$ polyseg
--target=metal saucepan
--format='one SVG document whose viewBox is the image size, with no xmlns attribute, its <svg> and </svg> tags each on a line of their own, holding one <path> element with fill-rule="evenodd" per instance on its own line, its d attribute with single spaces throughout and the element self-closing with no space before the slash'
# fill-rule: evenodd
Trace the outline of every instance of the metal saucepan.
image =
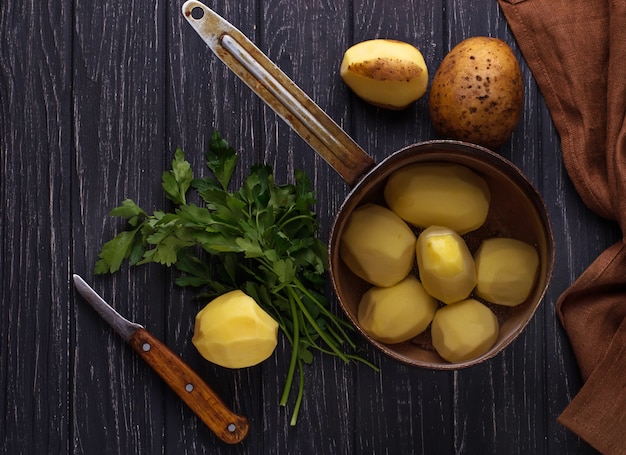
<svg viewBox="0 0 626 455">
<path fill-rule="evenodd" d="M 530 320 L 544 295 L 552 275 L 554 264 L 554 240 L 547 210 L 541 196 L 519 169 L 498 154 L 479 146 L 458 141 L 440 140 L 417 143 L 396 151 L 378 164 L 248 39 L 237 29 L 203 4 L 195 0 L 189 0 L 182 6 L 183 15 L 219 58 L 255 92 L 321 156 L 333 167 L 352 188 L 334 220 L 329 239 L 329 271 L 333 287 L 342 308 L 355 327 L 376 347 L 393 358 L 406 363 L 436 369 L 457 369 L 478 363 L 492 357 L 514 340 Z M 518 238 L 536 246 L 539 252 L 541 266 L 537 282 L 532 294 L 526 302 L 513 308 L 502 308 L 497 313 L 500 323 L 500 333 L 495 345 L 483 356 L 461 363 L 449 363 L 440 358 L 432 346 L 427 332 L 412 341 L 391 345 L 383 344 L 373 339 L 358 326 L 357 309 L 362 295 L 370 286 L 352 273 L 343 262 L 339 254 L 342 233 L 350 215 L 355 208 L 367 202 L 376 202 L 384 204 L 383 189 L 388 176 L 401 167 L 418 162 L 454 162 L 471 168 L 486 180 L 493 195 L 487 222 L 480 228 L 464 237 L 472 251 L 482 239 L 497 236 Z"/>
</svg>

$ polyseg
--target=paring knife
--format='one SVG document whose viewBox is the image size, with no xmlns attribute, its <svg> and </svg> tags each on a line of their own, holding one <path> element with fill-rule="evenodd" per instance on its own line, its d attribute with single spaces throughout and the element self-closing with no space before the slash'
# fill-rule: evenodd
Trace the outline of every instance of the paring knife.
<svg viewBox="0 0 626 455">
<path fill-rule="evenodd" d="M 177 355 L 152 335 L 141 325 L 130 321 L 122 316 L 101 297 L 78 275 L 74 273 L 73 278 L 75 287 L 80 294 L 113 329 L 126 341 L 132 346 L 135 350 L 161 377 L 212 431 L 223 441 L 230 444 L 238 443 L 247 435 L 249 428 L 247 419 L 231 411 L 211 388 Z"/>
</svg>

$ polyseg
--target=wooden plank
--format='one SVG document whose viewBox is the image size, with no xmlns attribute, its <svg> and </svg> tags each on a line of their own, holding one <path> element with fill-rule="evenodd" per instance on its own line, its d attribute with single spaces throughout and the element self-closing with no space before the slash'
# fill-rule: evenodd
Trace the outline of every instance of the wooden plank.
<svg viewBox="0 0 626 455">
<path fill-rule="evenodd" d="M 543 314 L 538 314 L 531 322 L 523 334 L 502 353 L 480 367 L 458 372 L 455 388 L 455 443 L 457 451 L 497 453 L 504 451 L 511 454 L 542 453 L 544 448 L 543 405 L 546 399 L 542 384 L 545 379 L 542 367 L 545 361 L 543 326 L 541 322 Z M 454 1 L 449 4 L 447 20 L 447 52 L 462 40 L 472 36 L 486 35 L 502 39 L 512 47 L 523 66 L 523 61 L 496 3 L 476 5 L 471 9 L 461 2 Z M 525 83 L 524 114 L 511 140 L 501 146 L 498 152 L 516 164 L 534 183 L 543 176 L 542 162 L 533 158 L 540 155 L 539 142 L 525 139 L 536 137 L 539 127 L 536 103 L 537 99 L 536 88 L 531 84 L 532 76 L 524 65 L 523 78 Z"/>
<path fill-rule="evenodd" d="M 363 375 L 358 380 L 358 396 L 355 402 L 356 426 L 359 430 L 354 453 L 453 453 L 454 448 L 453 409 L 453 374 L 446 372 L 435 372 L 400 364 L 383 356 L 377 356 L 382 371 L 379 376 Z M 428 67 L 431 81 L 443 53 L 440 43 L 444 32 L 445 17 L 442 3 L 436 1 L 427 6 L 420 2 L 404 2 L 401 7 L 395 2 L 354 1 L 353 34 L 351 44 L 369 39 L 382 38 L 396 39 L 411 43 L 420 49 Z M 416 104 L 401 112 L 393 112 L 373 107 L 351 95 L 352 121 L 355 135 L 360 143 L 379 161 L 404 146 L 433 138 L 433 132 L 428 117 L 427 95 L 420 99 Z"/>
<path fill-rule="evenodd" d="M 488 396 L 492 387 L 498 391 L 491 399 L 493 426 L 485 438 L 485 429 L 489 426 L 465 429 L 469 434 L 466 449 L 485 450 L 486 438 L 490 452 L 506 451 L 510 453 L 580 453 L 588 448 L 556 423 L 555 419 L 559 411 L 553 408 L 555 396 L 552 384 L 564 382 L 562 373 L 551 368 L 551 359 L 560 359 L 563 352 L 550 350 L 563 341 L 563 332 L 554 332 L 557 324 L 554 306 L 559 294 L 554 288 L 562 283 L 557 260 L 557 266 L 553 283 L 536 315 L 525 332 L 505 351 L 504 355 L 491 361 L 498 373 L 482 391 L 474 390 L 473 398 L 460 405 L 468 421 L 475 420 L 470 413 L 481 403 L 480 396 Z M 512 47 L 521 64 L 525 83 L 524 112 L 519 126 L 508 143 L 502 146 L 499 152 L 519 167 L 538 188 L 549 207 L 559 207 L 558 195 L 565 191 L 562 187 L 554 187 L 553 182 L 560 182 L 548 176 L 562 174 L 563 168 L 558 141 L 554 141 L 554 131 L 540 93 L 507 25 L 496 4 L 491 4 L 486 8 L 468 8 L 460 2 L 455 2 L 450 6 L 454 13 L 449 26 L 450 46 L 471 35 L 489 35 L 503 39 Z M 554 227 L 557 237 L 562 228 L 558 219 Z M 562 402 L 568 399 L 562 396 L 557 399 Z M 501 434 L 507 434 L 506 438 L 497 438 Z M 478 436 L 472 441 L 471 433 Z M 462 383 L 459 387 L 466 388 L 467 384 Z"/>
<path fill-rule="evenodd" d="M 180 3 L 170 2 L 167 21 L 168 45 L 166 71 L 167 90 L 165 152 L 171 158 L 176 147 L 181 147 L 197 175 L 209 175 L 203 159 L 213 133 L 216 129 L 239 154 L 239 164 L 233 179 L 233 185 L 240 185 L 251 164 L 259 161 L 260 153 L 256 139 L 260 134 L 260 121 L 257 114 L 260 102 L 212 52 L 194 31 L 180 13 Z M 167 323 L 166 338 L 170 347 L 174 346 L 183 357 L 214 389 L 233 410 L 249 418 L 251 429 L 246 439 L 238 445 L 232 447 L 222 444 L 176 400 L 166 400 L 165 442 L 164 451 L 168 453 L 248 453 L 251 447 L 259 447 L 263 437 L 264 415 L 268 404 L 262 401 L 262 374 L 269 364 L 238 371 L 230 370 L 211 364 L 202 358 L 191 343 L 195 315 L 206 302 L 196 299 L 197 290 L 183 290 L 172 283 L 176 272 L 167 272 L 167 286 L 164 307 Z M 245 2 L 229 2 L 221 1 L 206 4 L 252 39 L 257 37 L 258 12 L 255 7 Z"/>
<path fill-rule="evenodd" d="M 330 2 L 321 0 L 299 3 L 276 1 L 265 2 L 260 12 L 261 24 L 259 45 L 274 62 L 332 118 L 341 125 L 348 110 L 341 97 L 342 93 L 337 77 L 341 49 L 345 47 L 347 2 L 343 1 Z M 325 453 L 335 450 L 350 451 L 351 427 L 348 397 L 351 389 L 354 368 L 317 351 L 311 365 L 305 367 L 305 391 L 297 426 L 292 428 L 289 424 L 297 390 L 293 387 L 287 409 L 275 410 L 275 405 L 279 400 L 283 385 L 283 377 L 287 369 L 290 349 L 285 349 L 276 360 L 277 383 L 272 377 L 272 372 L 264 376 L 264 392 L 269 410 L 266 414 L 267 424 L 275 432 L 265 434 L 264 445 L 270 453 Z M 316 191 L 318 200 L 315 208 L 321 227 L 320 237 L 327 242 L 330 224 L 348 186 L 335 171 L 280 119 L 264 105 L 259 113 L 262 119 L 261 149 L 263 160 L 274 167 L 278 182 L 292 182 L 295 169 L 306 170 Z M 334 312 L 340 312 L 334 301 Z"/>
<path fill-rule="evenodd" d="M 109 217 L 108 212 L 129 197 L 149 211 L 163 203 L 158 180 L 153 177 L 160 174 L 167 159 L 163 151 L 165 86 L 164 79 L 165 38 L 164 31 L 164 2 L 156 2 L 149 10 L 138 1 L 90 4 L 76 3 L 73 10 L 74 30 L 72 73 L 73 90 L 72 109 L 76 173 L 72 184 L 75 218 L 73 232 L 74 267 L 107 300 L 129 319 L 138 321 L 160 339 L 164 339 L 164 274 L 157 266 L 130 270 L 126 266 L 115 276 L 93 276 L 93 268 L 102 244 L 123 228 L 123 221 Z M 73 346 L 72 431 L 73 451 L 80 453 L 152 453 L 160 451 L 163 445 L 164 397 L 171 393 L 156 374 L 80 299 L 76 299 Z"/>
<path fill-rule="evenodd" d="M 68 33 L 71 22 L 71 2 L 59 1 L 52 5 L 41 3 L 20 4 L 3 2 L 0 8 L 0 173 L 0 309 L 0 409 L 0 445 L 6 453 L 65 453 L 70 443 L 70 363 L 71 310 L 68 274 L 70 264 L 71 202 L 70 179 L 72 164 L 69 153 L 72 141 L 70 75 L 67 71 L 71 56 L 71 40 Z"/>
<path fill-rule="evenodd" d="M 548 399 L 545 404 L 546 410 L 546 433 L 552 436 L 546 440 L 547 453 L 598 453 L 558 423 L 556 419 L 574 397 L 582 385 L 579 370 L 574 360 L 573 353 L 565 332 L 556 315 L 556 303 L 559 297 L 580 275 L 602 251 L 621 238 L 619 228 L 616 223 L 601 219 L 585 208 L 574 188 L 564 168 L 560 152 L 560 141 L 545 106 L 541 108 L 542 122 L 541 138 L 544 145 L 542 159 L 547 169 L 557 169 L 545 174 L 551 177 L 544 179 L 540 184 L 550 211 L 556 239 L 556 271 L 543 308 L 546 335 L 545 339 L 547 358 L 544 368 L 546 372 L 546 380 L 544 385 Z"/>
<path fill-rule="evenodd" d="M 171 157 L 176 147 L 181 147 L 198 175 L 209 175 L 203 160 L 213 131 L 218 130 L 240 155 L 240 162 L 233 183 L 240 184 L 251 163 L 258 161 L 259 152 L 254 145 L 259 123 L 253 114 L 258 111 L 259 101 L 253 96 L 241 98 L 247 89 L 210 50 L 181 15 L 179 4 L 173 1 L 169 8 L 168 27 L 172 34 L 166 55 L 168 95 L 166 114 L 167 127 L 164 153 Z M 167 337 L 171 345 L 178 346 L 184 358 L 215 390 L 232 409 L 248 418 L 252 427 L 246 439 L 236 447 L 225 447 L 176 401 L 169 400 L 166 404 L 166 451 L 173 453 L 245 453 L 248 447 L 256 447 L 262 435 L 262 417 L 265 408 L 260 400 L 262 383 L 261 374 L 267 365 L 239 371 L 234 371 L 212 365 L 201 357 L 191 343 L 194 316 L 206 302 L 196 300 L 197 290 L 182 290 L 172 284 L 167 289 L 166 303 Z M 246 3 L 212 2 L 209 6 L 254 40 L 258 11 Z M 173 273 L 168 273 L 168 282 L 173 283 Z"/>
</svg>

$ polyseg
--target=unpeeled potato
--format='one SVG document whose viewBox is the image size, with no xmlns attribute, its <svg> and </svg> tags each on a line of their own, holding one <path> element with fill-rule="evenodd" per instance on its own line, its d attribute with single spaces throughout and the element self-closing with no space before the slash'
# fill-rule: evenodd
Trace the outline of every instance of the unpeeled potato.
<svg viewBox="0 0 626 455">
<path fill-rule="evenodd" d="M 521 116 L 523 105 L 523 84 L 520 66 L 510 47 L 502 40 L 490 37 L 476 36 L 465 40 L 456 45 L 444 58 L 433 79 L 429 99 L 429 114 L 434 127 L 442 136 L 474 143 L 493 148 L 498 147 L 509 139 L 517 125 Z"/>
<path fill-rule="evenodd" d="M 425 94 L 428 83 L 428 70 L 421 52 L 409 43 L 395 40 L 383 39 L 375 39 L 358 43 L 351 47 L 345 52 L 340 68 L 340 74 L 345 83 L 351 88 L 354 93 L 364 100 L 376 106 L 393 110 L 400 110 L 405 108 Z"/>
</svg>

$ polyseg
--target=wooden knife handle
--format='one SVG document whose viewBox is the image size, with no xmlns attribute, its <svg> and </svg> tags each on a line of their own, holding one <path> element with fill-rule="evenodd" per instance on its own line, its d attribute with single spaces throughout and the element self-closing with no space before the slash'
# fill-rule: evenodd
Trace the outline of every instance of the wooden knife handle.
<svg viewBox="0 0 626 455">
<path fill-rule="evenodd" d="M 249 429 L 249 424 L 246 418 L 231 411 L 211 388 L 177 355 L 145 329 L 139 329 L 130 336 L 128 342 L 194 412 L 222 441 L 231 444 L 237 443 L 244 439 Z"/>
</svg>

